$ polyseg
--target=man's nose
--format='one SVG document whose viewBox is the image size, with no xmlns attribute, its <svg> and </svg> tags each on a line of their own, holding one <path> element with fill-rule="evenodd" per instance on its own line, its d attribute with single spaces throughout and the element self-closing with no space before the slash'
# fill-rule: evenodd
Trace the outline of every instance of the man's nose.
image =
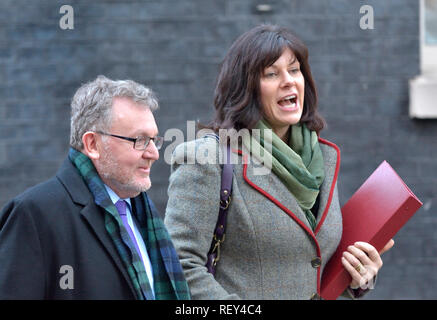
<svg viewBox="0 0 437 320">
<path fill-rule="evenodd" d="M 158 160 L 159 158 L 159 152 L 153 140 L 150 140 L 149 143 L 143 153 L 143 158 L 155 160 Z"/>
</svg>

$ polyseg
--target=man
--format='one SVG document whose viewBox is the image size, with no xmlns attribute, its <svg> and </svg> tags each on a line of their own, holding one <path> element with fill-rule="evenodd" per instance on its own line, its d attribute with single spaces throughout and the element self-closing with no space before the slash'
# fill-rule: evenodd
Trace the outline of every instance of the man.
<svg viewBox="0 0 437 320">
<path fill-rule="evenodd" d="M 55 177 L 26 191 L 7 204 L 0 213 L 0 299 L 189 299 L 189 291 L 178 258 L 165 227 L 152 202 L 144 192 L 151 187 L 150 174 L 151 166 L 159 157 L 158 150 L 164 140 L 158 136 L 158 129 L 152 112 L 159 106 L 151 90 L 132 81 L 114 81 L 99 75 L 97 79 L 80 87 L 72 99 L 70 147 L 68 156 Z"/>
</svg>

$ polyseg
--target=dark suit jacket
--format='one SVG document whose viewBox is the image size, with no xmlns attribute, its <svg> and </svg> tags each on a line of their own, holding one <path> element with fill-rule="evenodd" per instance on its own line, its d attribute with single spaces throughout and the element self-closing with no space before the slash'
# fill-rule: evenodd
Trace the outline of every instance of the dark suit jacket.
<svg viewBox="0 0 437 320">
<path fill-rule="evenodd" d="M 0 213 L 0 299 L 135 299 L 135 293 L 130 279 L 115 247 L 105 228 L 103 210 L 94 203 L 93 197 L 79 173 L 70 160 L 66 159 L 55 177 L 28 190 L 8 203 Z"/>
</svg>

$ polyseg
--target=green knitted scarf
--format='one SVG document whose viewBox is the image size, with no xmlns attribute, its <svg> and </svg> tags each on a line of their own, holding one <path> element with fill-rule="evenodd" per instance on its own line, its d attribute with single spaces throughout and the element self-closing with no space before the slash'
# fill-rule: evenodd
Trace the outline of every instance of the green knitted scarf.
<svg viewBox="0 0 437 320">
<path fill-rule="evenodd" d="M 316 132 L 308 129 L 305 124 L 298 124 L 291 126 L 288 145 L 273 132 L 271 127 L 264 119 L 257 123 L 256 128 L 261 129 L 259 140 L 252 134 L 249 139 L 243 139 L 243 143 L 248 150 L 260 150 L 269 156 L 271 149 L 272 170 L 281 180 L 296 199 L 299 205 L 304 212 L 311 227 L 314 230 L 316 226 L 316 220 L 311 210 L 318 196 L 320 187 L 324 179 L 324 163 Z M 269 133 L 264 130 L 271 130 Z"/>
</svg>

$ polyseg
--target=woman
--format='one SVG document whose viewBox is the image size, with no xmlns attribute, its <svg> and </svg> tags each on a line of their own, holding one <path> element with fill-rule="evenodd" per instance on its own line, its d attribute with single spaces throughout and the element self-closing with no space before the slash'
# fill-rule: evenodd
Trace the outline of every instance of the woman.
<svg viewBox="0 0 437 320">
<path fill-rule="evenodd" d="M 242 158 L 259 158 L 255 145 L 272 156 L 270 174 L 256 174 L 260 162 L 239 163 L 234 165 L 232 199 L 229 209 L 226 236 L 221 248 L 215 276 L 207 272 L 205 265 L 218 215 L 221 172 L 219 153 L 209 151 L 220 148 L 216 140 L 208 136 L 178 146 L 174 152 L 165 221 L 179 255 L 193 299 L 300 299 L 319 298 L 321 277 L 325 265 L 337 248 L 342 232 L 342 222 L 336 183 L 340 156 L 338 146 L 317 137 L 324 126 L 324 121 L 317 111 L 317 96 L 308 61 L 308 52 L 304 44 L 287 30 L 276 26 L 262 25 L 247 32 L 236 40 L 225 57 L 217 83 L 214 102 L 216 111 L 215 118 L 208 127 L 217 133 L 222 129 L 267 129 L 260 139 L 249 135 L 243 135 L 242 144 L 234 151 Z M 382 264 L 380 254 L 369 243 L 356 243 L 343 254 L 343 265 L 353 278 L 348 293 L 355 297 L 360 296 L 364 290 L 356 289 L 375 277 Z M 209 150 L 206 156 L 208 161 L 196 161 L 196 154 L 205 157 L 205 150 Z M 382 251 L 388 250 L 393 244 L 392 239 Z"/>
</svg>

